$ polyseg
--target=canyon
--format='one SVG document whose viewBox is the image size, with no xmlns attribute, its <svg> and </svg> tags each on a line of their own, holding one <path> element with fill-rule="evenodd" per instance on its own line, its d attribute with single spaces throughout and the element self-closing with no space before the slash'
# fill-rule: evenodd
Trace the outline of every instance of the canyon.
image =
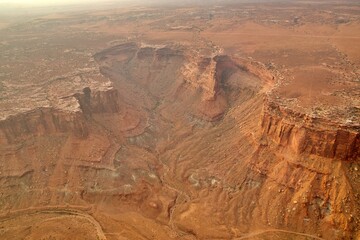
<svg viewBox="0 0 360 240">
<path fill-rule="evenodd" d="M 89 10 L 51 14 L 42 13 L 0 29 L 1 68 L 0 77 L 0 239 L 9 239 L 293 239 L 358 239 L 360 235 L 360 113 L 359 52 L 349 47 L 349 42 L 355 46 L 360 37 L 360 5 L 354 1 L 343 3 L 315 3 L 313 7 L 302 1 L 288 2 L 280 3 L 230 3 L 217 6 L 130 6 L 101 10 Z M 277 11 L 276 19 L 270 14 Z"/>
</svg>

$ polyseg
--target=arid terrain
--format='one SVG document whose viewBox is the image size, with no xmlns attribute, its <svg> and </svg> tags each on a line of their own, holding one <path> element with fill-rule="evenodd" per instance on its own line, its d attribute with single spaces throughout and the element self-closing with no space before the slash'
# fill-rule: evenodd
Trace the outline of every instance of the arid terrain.
<svg viewBox="0 0 360 240">
<path fill-rule="evenodd" d="M 3 10 L 0 16 L 0 239 L 52 240 L 57 239 L 139 240 L 152 239 L 160 240 L 281 239 L 360 239 L 360 1 L 215 1 L 204 4 L 192 2 L 151 4 L 132 3 L 33 9 L 21 14 Z"/>
</svg>

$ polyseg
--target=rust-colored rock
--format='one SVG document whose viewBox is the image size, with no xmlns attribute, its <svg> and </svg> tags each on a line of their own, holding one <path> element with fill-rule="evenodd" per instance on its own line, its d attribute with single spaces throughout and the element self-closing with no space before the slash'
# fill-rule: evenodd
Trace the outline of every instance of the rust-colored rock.
<svg viewBox="0 0 360 240">
<path fill-rule="evenodd" d="M 358 127 L 353 128 L 349 127 L 349 128 L 338 126 L 322 119 L 314 119 L 308 116 L 300 115 L 290 111 L 282 110 L 273 104 L 269 104 L 269 106 L 265 106 L 262 122 L 264 137 L 267 137 L 274 141 L 282 147 L 286 149 L 290 149 L 297 154 L 312 154 L 332 159 L 347 160 L 358 161 L 360 157 L 360 135 Z M 290 121 L 296 117 L 296 121 Z"/>
</svg>

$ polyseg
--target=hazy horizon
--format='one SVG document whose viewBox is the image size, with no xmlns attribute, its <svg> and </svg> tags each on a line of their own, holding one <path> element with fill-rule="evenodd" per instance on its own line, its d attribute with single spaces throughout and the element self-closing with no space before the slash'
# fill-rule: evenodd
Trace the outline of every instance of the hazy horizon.
<svg viewBox="0 0 360 240">
<path fill-rule="evenodd" d="M 50 5 L 74 4 L 88 2 L 98 3 L 99 2 L 108 2 L 108 0 L 79 0 L 73 1 L 75 0 L 0 0 L 0 4 L 11 4 L 30 5 Z M 117 0 L 119 1 L 121 0 Z"/>
<path fill-rule="evenodd" d="M 39 14 L 50 13 L 68 11 L 73 11 L 95 9 L 106 9 L 110 7 L 114 4 L 121 4 L 122 7 L 124 4 L 128 5 L 132 3 L 136 3 L 138 1 L 124 0 L 0 0 L 0 16 L 21 15 L 35 15 Z M 150 1 L 146 0 L 145 3 Z"/>
</svg>

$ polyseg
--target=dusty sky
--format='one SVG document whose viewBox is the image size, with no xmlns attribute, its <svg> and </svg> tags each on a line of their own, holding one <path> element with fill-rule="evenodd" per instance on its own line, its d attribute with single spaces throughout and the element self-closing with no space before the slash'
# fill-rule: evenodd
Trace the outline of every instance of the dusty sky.
<svg viewBox="0 0 360 240">
<path fill-rule="evenodd" d="M 29 5 L 55 5 L 70 4 L 68 3 L 74 4 L 88 2 L 94 3 L 99 2 L 105 2 L 108 0 L 0 0 L 0 4 L 10 4 Z"/>
</svg>

